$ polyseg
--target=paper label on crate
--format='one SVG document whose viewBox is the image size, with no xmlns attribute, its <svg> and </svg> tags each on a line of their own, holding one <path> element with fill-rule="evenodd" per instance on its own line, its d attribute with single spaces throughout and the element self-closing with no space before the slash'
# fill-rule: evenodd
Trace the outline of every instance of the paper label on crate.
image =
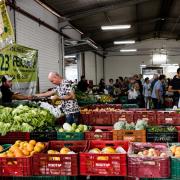
<svg viewBox="0 0 180 180">
<path fill-rule="evenodd" d="M 148 121 L 150 119 L 146 117 L 143 117 L 142 120 L 144 120 Z"/>
<path fill-rule="evenodd" d="M 100 167 L 110 167 L 112 165 L 108 163 L 96 163 L 95 166 Z"/>
<path fill-rule="evenodd" d="M 119 118 L 120 121 L 126 121 L 126 118 L 124 117 Z"/>
<path fill-rule="evenodd" d="M 170 124 L 168 123 L 173 123 L 173 118 L 165 118 L 165 123 Z"/>
<path fill-rule="evenodd" d="M 135 141 L 135 137 L 133 136 L 124 136 L 123 139 L 124 140 L 133 142 L 131 141 Z"/>
<path fill-rule="evenodd" d="M 156 165 L 155 161 L 144 161 L 143 164 L 152 165 Z"/>
<path fill-rule="evenodd" d="M 63 165 L 61 164 L 55 164 L 51 163 L 53 164 L 49 163 L 48 164 L 49 169 L 51 167 L 61 167 Z"/>
</svg>

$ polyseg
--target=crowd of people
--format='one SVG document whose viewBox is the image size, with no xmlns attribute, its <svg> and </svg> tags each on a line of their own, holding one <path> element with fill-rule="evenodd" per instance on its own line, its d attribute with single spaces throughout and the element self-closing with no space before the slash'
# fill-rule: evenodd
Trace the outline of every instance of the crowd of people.
<svg viewBox="0 0 180 180">
<path fill-rule="evenodd" d="M 168 79 L 165 75 L 161 75 L 155 74 L 151 80 L 147 76 L 144 80 L 142 75 L 141 74 L 137 75 L 136 73 L 133 77 L 120 77 L 114 81 L 115 80 L 111 78 L 107 84 L 105 83 L 104 79 L 101 79 L 98 86 L 98 93 L 107 93 L 114 97 L 128 96 L 128 102 L 126 103 L 132 104 L 136 104 L 140 107 L 144 107 L 148 109 L 152 108 L 156 109 L 160 109 L 164 107 L 165 98 L 167 94 L 167 92 L 171 92 L 173 97 L 174 103 L 174 105 L 178 106 L 179 99 L 180 93 L 180 68 L 177 68 L 177 73 L 172 80 Z M 88 89 L 88 85 L 84 75 L 83 77 L 82 75 L 81 79 L 78 84 L 77 87 L 80 91 L 86 92 Z"/>
</svg>

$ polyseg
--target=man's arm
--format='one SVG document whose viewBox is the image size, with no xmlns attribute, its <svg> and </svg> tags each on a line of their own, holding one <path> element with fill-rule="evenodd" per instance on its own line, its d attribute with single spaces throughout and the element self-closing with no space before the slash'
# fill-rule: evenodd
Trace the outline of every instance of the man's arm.
<svg viewBox="0 0 180 180">
<path fill-rule="evenodd" d="M 48 91 L 44 93 L 35 94 L 35 96 L 40 97 L 48 97 L 54 95 L 56 93 L 52 90 L 50 91 Z"/>
<path fill-rule="evenodd" d="M 180 95 L 180 90 L 175 90 L 174 91 L 173 86 L 170 85 L 168 88 L 168 91 L 171 92 L 178 92 Z"/>
<path fill-rule="evenodd" d="M 13 94 L 12 97 L 12 99 L 19 100 L 31 100 L 32 98 L 32 96 L 28 96 L 20 94 Z"/>
<path fill-rule="evenodd" d="M 74 92 L 69 92 L 67 95 L 60 97 L 56 95 L 52 96 L 51 95 L 51 99 L 58 100 L 74 100 L 75 99 L 75 95 Z"/>
</svg>

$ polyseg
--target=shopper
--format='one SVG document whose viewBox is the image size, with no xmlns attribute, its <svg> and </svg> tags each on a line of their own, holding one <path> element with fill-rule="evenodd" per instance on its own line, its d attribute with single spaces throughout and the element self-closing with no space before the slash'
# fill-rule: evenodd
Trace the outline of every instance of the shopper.
<svg viewBox="0 0 180 180">
<path fill-rule="evenodd" d="M 155 84 L 158 80 L 158 74 L 154 74 L 153 77 L 152 81 L 151 82 L 151 88 L 153 91 L 153 88 Z"/>
<path fill-rule="evenodd" d="M 161 75 L 160 74 L 159 79 L 155 84 L 153 88 L 151 97 L 152 97 L 153 104 L 155 109 L 161 109 L 163 102 L 163 84 L 165 80 L 165 75 Z"/>
<path fill-rule="evenodd" d="M 109 83 L 106 88 L 108 92 L 108 95 L 109 93 L 112 97 L 114 94 L 114 85 L 113 84 L 114 82 L 112 78 L 110 80 L 109 78 Z"/>
<path fill-rule="evenodd" d="M 66 80 L 64 80 L 62 76 L 61 76 L 56 72 L 50 72 L 48 76 L 49 81 L 53 84 L 57 86 L 52 90 L 45 93 L 36 94 L 36 96 L 42 97 L 46 96 L 44 97 L 53 96 L 50 98 L 55 99 L 57 99 L 62 100 L 61 107 L 66 117 L 66 122 L 70 123 L 70 124 L 74 123 L 78 123 L 79 116 L 80 114 L 79 110 L 80 110 L 73 90 L 72 89 L 71 84 Z M 58 95 L 55 95 L 56 94 Z"/>
<path fill-rule="evenodd" d="M 143 92 L 145 104 L 145 106 L 148 110 L 150 108 L 149 105 L 150 107 L 151 93 L 151 85 L 148 77 L 144 79 L 146 80 L 145 81 L 143 87 Z"/>
<path fill-rule="evenodd" d="M 86 92 L 88 89 L 88 85 L 87 80 L 86 80 L 84 75 L 82 75 L 81 78 L 82 79 L 78 82 L 77 89 L 82 92 Z"/>
<path fill-rule="evenodd" d="M 138 98 L 140 95 L 140 91 L 139 90 L 140 88 L 138 83 L 137 82 L 133 84 L 130 90 L 128 90 L 128 103 L 131 104 L 138 104 Z"/>
<path fill-rule="evenodd" d="M 103 78 L 102 78 L 99 83 L 99 93 L 104 93 L 104 91 L 106 87 L 105 83 Z"/>
<path fill-rule="evenodd" d="M 168 90 L 169 92 L 173 92 L 174 93 L 173 100 L 174 101 L 174 105 L 178 106 L 178 104 L 180 97 L 180 68 L 178 68 L 177 71 L 177 75 L 175 76 L 174 77 L 170 83 L 170 84 L 168 88 Z"/>
<path fill-rule="evenodd" d="M 0 88 L 2 95 L 2 105 L 8 105 L 13 102 L 11 101 L 14 100 L 31 100 L 32 98 L 32 96 L 26 96 L 19 93 L 12 92 L 11 90 L 12 86 L 12 82 L 13 78 L 7 75 L 4 75 L 1 80 L 2 82 L 2 84 Z"/>
</svg>

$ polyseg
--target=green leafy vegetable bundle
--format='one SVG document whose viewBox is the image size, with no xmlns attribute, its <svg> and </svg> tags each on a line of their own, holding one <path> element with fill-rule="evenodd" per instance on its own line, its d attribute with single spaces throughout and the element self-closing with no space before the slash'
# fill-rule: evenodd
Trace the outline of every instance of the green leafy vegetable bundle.
<svg viewBox="0 0 180 180">
<path fill-rule="evenodd" d="M 34 130 L 39 129 L 37 130 L 43 129 L 46 127 L 53 126 L 55 121 L 55 119 L 53 115 L 47 110 L 40 108 L 31 107 L 20 105 L 18 107 L 14 108 L 0 106 L 0 134 L 2 135 L 6 135 L 7 132 L 13 132 L 17 131 L 26 132 L 30 132 Z"/>
</svg>

